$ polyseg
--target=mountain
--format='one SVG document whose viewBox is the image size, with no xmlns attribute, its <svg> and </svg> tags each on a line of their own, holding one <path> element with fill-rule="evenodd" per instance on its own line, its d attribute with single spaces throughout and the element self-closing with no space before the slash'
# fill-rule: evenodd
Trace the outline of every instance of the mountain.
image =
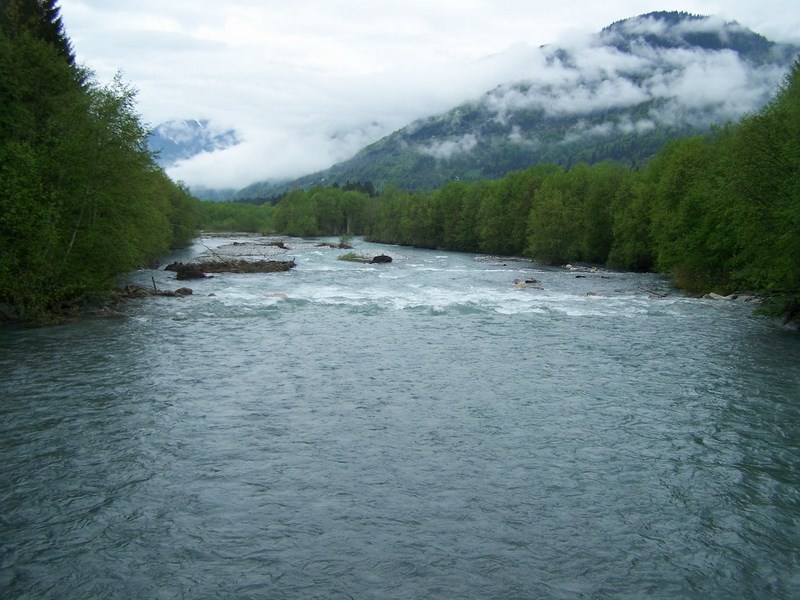
<svg viewBox="0 0 800 600">
<path fill-rule="evenodd" d="M 158 153 L 157 162 L 164 168 L 168 168 L 178 162 L 192 157 L 203 152 L 213 152 L 237 145 L 240 141 L 235 130 L 220 130 L 212 127 L 209 120 L 193 120 L 175 120 L 162 123 L 155 127 L 148 139 L 148 145 L 151 150 Z"/>
<path fill-rule="evenodd" d="M 497 177 L 545 161 L 567 166 L 613 159 L 634 166 L 650 158 L 672 138 L 708 131 L 711 126 L 727 123 L 763 106 L 773 95 L 798 53 L 799 46 L 775 43 L 737 23 L 679 12 L 655 12 L 617 22 L 578 43 L 534 49 L 527 79 L 502 85 L 445 113 L 417 121 L 368 146 L 348 160 L 286 184 L 264 182 L 252 185 L 237 193 L 238 198 L 268 197 L 295 187 L 369 180 L 379 189 L 391 184 L 410 190 L 434 189 L 453 179 L 472 180 Z"/>
</svg>

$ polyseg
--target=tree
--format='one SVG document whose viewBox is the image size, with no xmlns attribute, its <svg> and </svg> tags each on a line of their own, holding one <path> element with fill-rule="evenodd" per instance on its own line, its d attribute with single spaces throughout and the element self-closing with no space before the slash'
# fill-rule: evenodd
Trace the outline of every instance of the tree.
<svg viewBox="0 0 800 600">
<path fill-rule="evenodd" d="M 486 196 L 481 208 L 480 218 L 481 248 L 487 252 L 508 255 L 520 255 L 524 253 L 528 244 L 528 226 L 529 214 L 534 203 L 535 196 L 547 176 L 558 171 L 557 166 L 545 164 L 529 169 L 511 173 L 495 183 L 490 194 Z"/>
<path fill-rule="evenodd" d="M 609 251 L 607 263 L 614 268 L 641 271 L 650 271 L 654 266 L 653 247 L 651 232 L 651 213 L 650 196 L 647 185 L 643 183 L 641 173 L 630 178 L 620 187 L 612 200 L 612 245 Z"/>
<path fill-rule="evenodd" d="M 568 261 L 584 260 L 582 235 L 585 223 L 582 208 L 582 199 L 586 190 L 586 173 L 587 169 L 584 165 L 570 171 L 558 171 L 545 178 L 537 194 L 529 216 L 529 242 L 527 253 L 533 258 L 553 264 L 561 264 Z"/>
<path fill-rule="evenodd" d="M 188 243 L 194 233 L 196 202 L 185 190 L 172 183 L 156 165 L 147 147 L 147 132 L 135 110 L 136 91 L 118 76 L 107 86 L 99 86 L 87 72 L 74 67 L 55 3 L 12 0 L 0 7 L 0 202 L 0 301 L 22 317 L 41 317 L 52 308 L 87 291 L 105 288 L 116 274 L 146 263 L 148 258 L 166 251 L 171 246 Z"/>
<path fill-rule="evenodd" d="M 733 266 L 737 277 L 745 284 L 757 289 L 796 294 L 800 289 L 800 58 L 789 72 L 774 99 L 761 111 L 744 119 L 737 127 L 730 143 L 731 163 L 729 193 L 736 199 L 735 228 L 739 252 Z"/>
<path fill-rule="evenodd" d="M 448 249 L 456 249 L 459 247 L 458 234 L 458 226 L 462 213 L 464 205 L 464 199 L 466 184 L 456 181 L 447 184 L 434 193 L 431 200 L 436 204 L 436 210 L 441 215 L 442 223 L 442 232 L 441 247 Z"/>
<path fill-rule="evenodd" d="M 67 36 L 64 29 L 57 0 L 5 0 L 4 6 L 0 11 L 0 26 L 9 37 L 16 37 L 22 35 L 29 35 L 44 42 L 56 49 L 61 56 L 72 67 L 75 63 L 75 57 L 71 42 Z"/>
<path fill-rule="evenodd" d="M 617 196 L 627 185 L 630 174 L 630 170 L 618 164 L 605 162 L 596 164 L 589 168 L 587 172 L 587 184 L 583 192 L 583 222 L 585 226 L 583 232 L 582 252 L 585 260 L 592 263 L 603 264 L 607 262 L 613 242 L 613 215 L 614 201 Z"/>
</svg>

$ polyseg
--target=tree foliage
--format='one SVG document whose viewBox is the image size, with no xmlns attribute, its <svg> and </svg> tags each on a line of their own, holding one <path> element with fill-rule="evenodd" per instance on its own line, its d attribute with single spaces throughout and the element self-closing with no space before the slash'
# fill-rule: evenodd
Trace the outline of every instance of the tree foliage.
<svg viewBox="0 0 800 600">
<path fill-rule="evenodd" d="M 199 205 L 199 213 L 200 227 L 207 231 L 230 232 L 265 233 L 272 231 L 272 220 L 273 206 L 267 203 L 259 205 L 241 202 L 227 202 L 201 201 Z"/>
<path fill-rule="evenodd" d="M 676 284 L 692 292 L 748 290 L 792 296 L 800 295 L 800 62 L 796 62 L 772 102 L 759 112 L 704 136 L 688 137 L 671 142 L 646 165 L 636 170 L 618 163 L 577 164 L 569 169 L 546 164 L 509 174 L 501 179 L 471 182 L 453 181 L 434 191 L 411 193 L 390 185 L 377 197 L 361 196 L 347 231 L 380 242 L 505 255 L 525 255 L 552 264 L 581 261 L 640 271 L 655 270 L 672 274 Z M 275 207 L 273 226 L 279 232 L 301 235 L 335 235 L 343 228 L 337 188 L 314 188 L 308 191 L 295 190 Z"/>
<path fill-rule="evenodd" d="M 67 36 L 64 29 L 57 0 L 4 0 L 4 5 L 0 11 L 0 26 L 9 37 L 17 37 L 25 35 L 41 40 L 53 48 L 72 66 L 76 62 L 71 42 Z"/>
<path fill-rule="evenodd" d="M 800 61 L 795 63 L 771 102 L 761 111 L 707 135 L 680 139 L 667 145 L 646 165 L 634 168 L 575 154 L 564 167 L 544 163 L 493 180 L 453 181 L 433 191 L 410 193 L 388 183 L 379 195 L 371 184 L 353 183 L 291 191 L 274 204 L 197 203 L 183 186 L 173 182 L 157 167 L 146 145 L 147 131 L 135 111 L 135 90 L 118 77 L 107 85 L 99 85 L 88 72 L 75 65 L 71 44 L 64 31 L 56 0 L 8 0 L 0 6 L 0 304 L 0 308 L 26 316 L 41 314 L 60 302 L 107 284 L 116 274 L 140 265 L 171 247 L 189 244 L 199 223 L 209 229 L 284 233 L 297 236 L 362 235 L 373 241 L 504 255 L 524 255 L 553 264 L 582 261 L 635 270 L 656 270 L 672 274 L 677 284 L 693 292 L 747 289 L 793 297 L 800 296 Z M 424 161 L 412 166 L 419 177 L 441 177 L 443 173 L 432 173 Z"/>
<path fill-rule="evenodd" d="M 149 258 L 191 241 L 196 227 L 196 202 L 185 189 L 169 180 L 156 165 L 146 145 L 147 132 L 135 110 L 135 90 L 118 76 L 109 85 L 98 85 L 87 71 L 75 66 L 70 43 L 63 30 L 55 1 L 11 0 L 0 7 L 0 301 L 7 311 L 29 318 L 41 316 L 61 302 L 107 285 L 116 274 L 146 263 Z"/>
</svg>

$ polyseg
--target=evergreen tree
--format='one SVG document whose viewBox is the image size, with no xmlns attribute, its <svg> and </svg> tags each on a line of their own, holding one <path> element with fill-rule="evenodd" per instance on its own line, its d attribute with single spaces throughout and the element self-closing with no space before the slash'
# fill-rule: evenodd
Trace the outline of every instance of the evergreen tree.
<svg viewBox="0 0 800 600">
<path fill-rule="evenodd" d="M 26 34 L 41 40 L 54 47 L 70 66 L 75 66 L 75 57 L 71 42 L 65 32 L 57 0 L 3 0 L 3 4 L 0 10 L 0 24 L 6 35 L 13 38 Z"/>
</svg>

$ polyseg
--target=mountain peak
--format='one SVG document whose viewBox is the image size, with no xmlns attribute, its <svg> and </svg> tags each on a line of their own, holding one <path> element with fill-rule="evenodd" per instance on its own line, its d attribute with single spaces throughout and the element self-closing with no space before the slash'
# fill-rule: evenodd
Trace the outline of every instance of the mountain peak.
<svg viewBox="0 0 800 600">
<path fill-rule="evenodd" d="M 751 62 L 760 63 L 767 62 L 776 58 L 775 53 L 778 45 L 734 21 L 727 22 L 718 17 L 706 16 L 674 11 L 657 11 L 615 22 L 601 31 L 598 38 L 603 45 L 612 46 L 621 51 L 636 53 L 638 47 L 646 47 L 658 49 L 700 49 L 710 51 L 732 50 L 738 53 Z"/>
<path fill-rule="evenodd" d="M 161 123 L 154 128 L 148 139 L 149 148 L 158 153 L 158 162 L 162 167 L 167 168 L 182 160 L 188 159 L 202 152 L 212 152 L 236 145 L 241 142 L 236 131 L 231 129 L 225 130 L 214 127 L 211 121 L 207 119 L 188 119 L 184 120 L 173 120 Z"/>
<path fill-rule="evenodd" d="M 528 75 L 518 81 L 502 83 L 478 98 L 466 102 L 445 113 L 421 119 L 364 148 L 353 157 L 319 173 L 312 174 L 276 189 L 256 184 L 239 192 L 239 197 L 265 196 L 296 187 L 347 181 L 370 181 L 379 189 L 391 184 L 410 190 L 433 189 L 455 179 L 466 180 L 491 179 L 541 163 L 555 163 L 564 166 L 613 160 L 635 166 L 655 155 L 665 143 L 677 137 L 707 132 L 709 127 L 739 119 L 744 114 L 760 109 L 772 96 L 800 50 L 795 45 L 775 43 L 733 21 L 681 12 L 653 12 L 614 23 L 581 43 L 568 46 L 549 45 L 535 49 L 530 59 Z"/>
</svg>

